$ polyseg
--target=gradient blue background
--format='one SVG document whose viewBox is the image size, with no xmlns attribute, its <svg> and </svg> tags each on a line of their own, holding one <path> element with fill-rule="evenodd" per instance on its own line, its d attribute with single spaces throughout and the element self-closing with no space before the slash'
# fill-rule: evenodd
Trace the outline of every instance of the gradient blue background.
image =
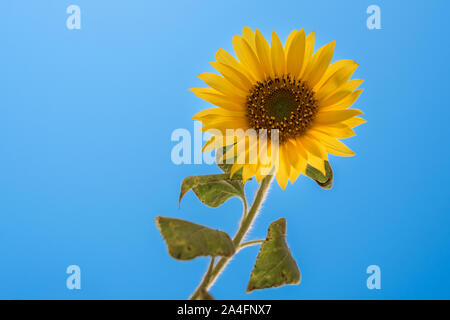
<svg viewBox="0 0 450 320">
<path fill-rule="evenodd" d="M 337 40 L 335 59 L 352 58 L 361 64 L 354 77 L 365 79 L 364 92 L 357 104 L 365 113 L 368 123 L 357 129 L 358 136 L 345 141 L 358 155 L 352 158 L 330 157 L 336 175 L 333 191 L 324 191 L 304 177 L 283 192 L 275 185 L 251 233 L 252 238 L 264 238 L 269 223 L 282 216 L 287 218 L 289 244 L 302 272 L 302 284 L 244 294 L 245 289 L 258 247 L 247 248 L 235 258 L 212 290 L 216 298 L 255 299 L 450 299 L 450 246 L 448 89 L 449 85 L 448 1 L 110 1 L 100 0 L 44 1 L 4 0 L 0 7 L 0 298 L 17 299 L 185 299 L 194 290 L 206 267 L 206 258 L 183 263 L 170 258 L 154 222 L 155 215 L 179 217 L 234 233 L 241 210 L 241 203 L 234 198 L 218 209 L 205 208 L 190 192 L 178 210 L 177 199 L 181 180 L 187 175 L 213 173 L 218 169 L 207 165 L 174 165 L 170 158 L 172 131 L 177 128 L 193 129 L 192 115 L 208 105 L 186 89 L 203 85 L 196 75 L 213 69 L 208 65 L 218 48 L 232 49 L 231 38 L 245 26 L 258 27 L 266 37 L 275 29 L 284 41 L 292 29 L 315 30 L 319 46 Z M 80 265 L 82 272 L 82 289 L 70 291 L 66 287 L 66 267 L 72 264 Z M 66 29 L 66 9 L 71 3 L 81 6 L 82 30 Z M 382 30 L 366 29 L 366 9 L 371 3 L 381 6 Z M 368 290 L 366 268 L 373 264 L 380 265 L 382 273 L 382 290 Z M 249 183 L 248 192 L 254 192 L 255 184 Z"/>
</svg>

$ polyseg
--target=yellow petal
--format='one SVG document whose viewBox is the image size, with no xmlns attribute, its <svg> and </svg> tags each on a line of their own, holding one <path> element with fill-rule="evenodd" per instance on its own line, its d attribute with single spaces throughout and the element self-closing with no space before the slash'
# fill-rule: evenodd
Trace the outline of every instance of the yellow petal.
<svg viewBox="0 0 450 320">
<path fill-rule="evenodd" d="M 301 73 L 300 74 L 300 78 L 304 78 L 303 77 L 312 59 L 312 57 L 314 49 L 315 38 L 315 34 L 316 33 L 312 32 L 306 37 L 305 42 L 305 51 L 304 60 Z"/>
<path fill-rule="evenodd" d="M 289 177 L 290 180 L 293 184 L 300 174 L 301 173 L 305 173 L 306 166 L 307 162 L 307 154 L 302 149 L 300 153 L 298 147 L 296 140 L 292 139 L 286 142 L 286 150 L 288 154 L 289 161 L 291 165 Z"/>
<path fill-rule="evenodd" d="M 352 61 L 354 63 L 348 63 L 338 70 L 332 75 L 329 78 L 321 87 L 319 90 L 316 90 L 317 93 L 316 98 L 319 102 L 325 98 L 333 93 L 347 82 L 355 71 L 358 65 Z"/>
<path fill-rule="evenodd" d="M 325 107 L 321 107 L 321 110 L 326 111 L 336 110 L 341 109 L 346 109 L 353 105 L 363 91 L 363 89 L 359 89 L 346 96 L 345 98 L 339 101 L 335 104 L 331 104 L 331 105 Z"/>
<path fill-rule="evenodd" d="M 292 42 L 292 41 L 297 33 L 297 30 L 293 30 L 289 35 L 286 41 L 285 45 L 284 50 L 286 54 L 286 58 L 287 57 L 287 53 L 289 50 L 290 46 Z"/>
<path fill-rule="evenodd" d="M 353 117 L 343 122 L 343 124 L 347 125 L 351 128 L 353 128 L 367 122 L 366 120 L 358 117 Z"/>
<path fill-rule="evenodd" d="M 217 139 L 217 142 L 216 140 L 216 136 L 212 136 L 204 145 L 202 149 L 202 152 L 209 152 L 215 150 L 221 146 L 217 146 L 216 143 L 221 139 Z"/>
<path fill-rule="evenodd" d="M 269 166 L 258 163 L 257 168 L 255 174 L 256 179 L 259 184 L 263 178 L 269 174 L 267 173 L 271 171 L 271 169 Z"/>
<path fill-rule="evenodd" d="M 350 128 L 350 126 L 340 123 L 335 123 L 337 124 L 327 125 L 318 125 L 314 126 L 314 129 L 320 131 L 329 135 L 336 138 L 342 139 L 352 137 L 356 135 L 354 131 Z"/>
<path fill-rule="evenodd" d="M 348 60 L 344 59 L 345 60 L 339 60 L 331 64 L 327 69 L 327 70 L 322 78 L 317 84 L 314 90 L 318 91 L 323 84 L 337 71 L 349 64 L 351 65 L 355 63 L 357 63 L 352 60 Z"/>
<path fill-rule="evenodd" d="M 303 145 L 301 141 L 301 137 L 295 139 L 295 143 L 297 147 L 297 151 L 301 157 L 307 160 L 308 158 L 308 152 L 304 145 Z"/>
<path fill-rule="evenodd" d="M 215 105 L 228 110 L 233 111 L 243 111 L 246 104 L 241 104 L 217 92 L 216 90 L 208 88 L 192 88 L 191 91 L 195 93 L 195 95 Z"/>
<path fill-rule="evenodd" d="M 246 148 L 246 155 L 245 162 L 253 166 L 254 165 L 255 165 L 254 169 L 256 169 L 256 165 L 258 162 L 258 157 L 259 159 L 258 152 L 258 139 L 254 139 L 248 138 L 248 148 Z"/>
<path fill-rule="evenodd" d="M 282 44 L 278 36 L 275 32 L 272 32 L 271 49 L 271 58 L 272 68 L 274 76 L 281 76 L 285 74 L 285 56 Z"/>
<path fill-rule="evenodd" d="M 247 67 L 247 70 L 252 74 L 255 79 L 259 81 L 263 80 L 264 76 L 258 59 L 255 53 L 245 39 L 236 34 L 233 38 L 233 47 L 240 62 Z"/>
<path fill-rule="evenodd" d="M 289 140 L 285 142 L 285 150 L 286 150 L 289 161 L 292 166 L 295 167 L 297 166 L 299 159 L 300 161 L 300 156 L 297 151 L 297 146 L 293 140 Z"/>
<path fill-rule="evenodd" d="M 363 114 L 363 112 L 357 109 L 346 109 L 348 110 L 329 111 L 319 112 L 315 120 L 315 123 L 324 125 L 329 124 L 331 124 L 341 122 L 349 119 L 354 116 L 358 115 Z"/>
<path fill-rule="evenodd" d="M 264 71 L 266 76 L 270 76 L 272 75 L 271 54 L 271 50 L 269 45 L 266 40 L 258 29 L 256 29 L 256 36 L 255 40 L 256 44 L 256 50 L 259 60 Z"/>
<path fill-rule="evenodd" d="M 253 81 L 255 81 L 254 80 L 251 74 L 247 71 L 245 67 L 240 64 L 232 55 L 225 50 L 221 48 L 216 52 L 215 57 L 216 61 L 231 67 L 247 77 L 249 79 Z"/>
<path fill-rule="evenodd" d="M 296 181 L 300 174 L 304 174 L 304 176 L 306 172 L 307 160 L 308 159 L 299 156 L 299 160 L 296 165 L 295 167 L 291 167 L 290 176 L 289 178 L 292 183 L 293 183 Z"/>
<path fill-rule="evenodd" d="M 247 148 L 246 149 L 246 155 L 245 157 L 246 165 L 244 165 L 243 176 L 244 183 L 246 181 L 255 175 L 256 175 L 258 160 L 257 158 L 251 159 L 252 155 L 253 157 L 253 152 L 257 157 L 257 147 L 258 143 L 253 143 L 250 141 L 251 145 Z"/>
<path fill-rule="evenodd" d="M 272 161 L 270 159 L 271 150 L 270 149 L 270 145 L 267 140 L 259 140 L 258 161 L 257 169 L 256 174 L 256 178 L 258 182 L 259 183 L 267 174 L 271 172 L 271 169 L 273 165 Z"/>
<path fill-rule="evenodd" d="M 287 73 L 291 75 L 296 78 L 298 77 L 302 69 L 305 51 L 305 33 L 303 29 L 298 31 L 295 36 L 290 45 L 286 54 L 287 56 L 286 63 Z"/>
<path fill-rule="evenodd" d="M 244 183 L 256 174 L 256 165 L 248 164 L 250 165 L 245 165 L 243 168 L 242 178 L 243 178 Z"/>
<path fill-rule="evenodd" d="M 215 136 L 212 136 L 204 145 L 202 149 L 202 152 L 208 152 L 216 149 L 215 146 L 215 140 L 216 140 Z"/>
<path fill-rule="evenodd" d="M 283 190 L 286 188 L 288 182 L 290 170 L 290 164 L 284 146 L 282 146 L 284 145 L 280 146 L 280 152 L 279 167 L 276 173 L 276 178 L 278 183 Z"/>
<path fill-rule="evenodd" d="M 220 108 L 208 108 L 210 109 L 205 109 L 200 111 L 193 116 L 193 119 L 196 120 L 200 121 L 200 120 L 209 118 L 213 117 L 224 118 L 230 117 L 239 118 L 245 118 L 246 114 L 244 111 L 240 112 L 237 112 L 224 109 Z"/>
<path fill-rule="evenodd" d="M 355 79 L 348 81 L 345 85 L 345 89 L 350 91 L 354 91 L 365 81 L 361 79 Z"/>
<path fill-rule="evenodd" d="M 255 38 L 255 34 L 252 29 L 246 26 L 246 27 L 243 28 L 243 37 L 248 43 L 254 52 L 256 52 Z"/>
<path fill-rule="evenodd" d="M 324 160 L 327 158 L 326 151 L 326 149 L 315 139 L 309 135 L 307 134 L 306 134 L 301 137 L 300 136 L 300 141 L 307 151 L 312 155 Z"/>
<path fill-rule="evenodd" d="M 246 136 L 241 139 L 235 135 L 232 137 L 239 141 L 235 144 L 234 145 L 234 150 L 229 156 L 227 151 L 227 159 L 230 159 L 230 156 L 235 154 L 237 163 L 241 163 L 246 165 L 250 163 L 249 156 L 249 154 L 250 150 L 254 150 L 257 145 L 257 139 L 252 139 L 251 140 L 249 136 Z M 228 149 L 232 151 L 232 148 Z M 257 159 L 252 159 L 255 160 Z"/>
<path fill-rule="evenodd" d="M 274 146 L 272 151 L 272 145 L 269 139 L 265 143 L 261 143 L 259 151 L 259 169 L 257 170 L 264 171 L 264 173 L 260 173 L 264 176 L 274 172 L 271 170 L 279 166 L 279 150 L 280 150 L 279 146 L 275 147 Z M 266 150 L 266 153 L 261 151 Z"/>
<path fill-rule="evenodd" d="M 245 130 L 248 126 L 246 120 L 237 118 L 228 120 L 217 118 L 219 119 L 212 120 L 208 120 L 201 129 L 203 132 L 207 132 L 211 130 L 218 130 L 222 132 L 223 133 L 225 133 L 227 129 L 243 129 Z"/>
<path fill-rule="evenodd" d="M 234 85 L 239 88 L 245 92 L 248 92 L 252 86 L 252 84 L 248 78 L 242 73 L 236 69 L 228 65 L 217 62 L 211 62 L 210 64 L 218 71 L 229 81 Z"/>
<path fill-rule="evenodd" d="M 346 99 L 348 99 L 350 95 L 352 95 L 358 86 L 359 87 L 363 80 L 357 79 L 353 80 L 348 81 L 344 84 L 337 90 L 333 93 L 320 101 L 320 105 L 322 108 L 331 106 L 337 104 L 339 104 Z"/>
<path fill-rule="evenodd" d="M 331 137 L 330 136 L 326 134 L 312 129 L 312 130 L 308 131 L 308 133 L 312 136 L 313 136 L 324 145 L 329 153 L 339 156 L 353 156 L 356 154 L 344 144 L 335 138 Z"/>
<path fill-rule="evenodd" d="M 238 87 L 234 85 L 222 76 L 213 73 L 205 72 L 207 73 L 202 73 L 197 76 L 202 80 L 209 86 L 215 89 L 221 93 L 225 95 L 232 96 L 237 96 L 246 97 L 247 93 Z"/>
<path fill-rule="evenodd" d="M 312 88 L 319 82 L 326 71 L 332 59 L 334 52 L 335 45 L 335 41 L 332 42 L 324 46 L 317 51 L 314 55 L 312 59 L 311 63 L 308 67 L 308 69 L 305 73 L 304 79 L 307 81 L 311 88 Z"/>
<path fill-rule="evenodd" d="M 349 97 L 353 92 L 353 91 L 344 88 L 337 91 L 327 97 L 321 101 L 320 102 L 320 106 L 322 109 L 333 105 L 338 104 Z"/>
<path fill-rule="evenodd" d="M 205 115 L 201 117 L 195 115 L 194 114 L 193 119 L 199 121 L 205 125 L 208 129 L 208 130 L 215 127 L 213 126 L 220 126 L 220 128 L 222 128 L 221 124 L 224 123 L 231 123 L 235 122 L 237 124 L 236 125 L 232 125 L 228 128 L 240 128 L 247 127 L 247 124 L 246 119 L 240 116 L 239 117 L 233 116 L 223 116 L 219 115 L 209 114 L 210 115 Z M 241 125 L 237 125 L 238 123 Z"/>
</svg>

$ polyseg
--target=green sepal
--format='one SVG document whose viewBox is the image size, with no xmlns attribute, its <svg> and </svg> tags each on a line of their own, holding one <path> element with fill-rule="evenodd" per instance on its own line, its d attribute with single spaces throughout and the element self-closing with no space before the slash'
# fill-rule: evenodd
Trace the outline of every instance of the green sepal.
<svg viewBox="0 0 450 320">
<path fill-rule="evenodd" d="M 219 148 L 216 151 L 216 163 L 219 168 L 225 173 L 230 173 L 233 165 L 233 163 L 225 163 L 227 162 L 222 159 L 222 161 L 220 161 L 220 157 L 226 153 L 227 147 L 223 147 L 222 150 L 222 155 Z"/>
<path fill-rule="evenodd" d="M 232 179 L 229 178 L 229 174 L 222 174 L 207 175 L 195 176 L 190 176 L 185 178 L 182 183 L 179 199 L 179 204 L 186 193 L 192 189 L 200 201 L 208 206 L 215 208 L 221 205 L 230 198 L 236 196 L 245 201 L 244 185 L 240 177 L 235 175 Z"/>
<path fill-rule="evenodd" d="M 286 241 L 286 219 L 280 218 L 269 225 L 267 237 L 261 247 L 247 287 L 247 293 L 257 289 L 262 289 L 282 286 L 289 284 L 300 284 L 301 274 L 296 262 L 292 256 Z"/>
<path fill-rule="evenodd" d="M 222 155 L 219 151 L 219 149 L 216 150 L 216 163 L 219 168 L 225 173 L 229 174 L 231 173 L 231 169 L 234 163 L 235 160 L 236 162 L 236 156 L 234 159 L 231 163 L 227 163 L 227 161 L 223 159 L 220 161 L 221 156 L 226 154 L 227 150 L 232 147 L 235 147 L 233 146 L 222 147 Z M 240 168 L 235 174 L 234 172 L 233 178 L 240 178 L 242 175 L 243 168 Z"/>
<path fill-rule="evenodd" d="M 324 161 L 325 166 L 325 170 L 326 174 L 324 175 L 322 172 L 308 164 L 306 170 L 306 175 L 312 179 L 316 181 L 317 184 L 321 187 L 325 189 L 331 189 L 333 184 L 333 172 L 331 167 L 328 161 Z"/>
<path fill-rule="evenodd" d="M 159 216 L 154 220 L 163 237 L 168 247 L 168 251 L 173 258 L 180 260 L 190 260 L 200 256 L 225 256 L 229 257 L 233 255 L 235 251 L 234 245 L 228 234 L 222 231 L 213 229 L 184 220 L 173 218 L 161 217 Z"/>
</svg>

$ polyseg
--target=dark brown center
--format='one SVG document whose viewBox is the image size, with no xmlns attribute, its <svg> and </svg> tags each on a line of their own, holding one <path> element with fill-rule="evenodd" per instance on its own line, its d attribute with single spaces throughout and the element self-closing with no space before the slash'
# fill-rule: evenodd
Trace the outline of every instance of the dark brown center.
<svg viewBox="0 0 450 320">
<path fill-rule="evenodd" d="M 256 130 L 266 129 L 269 135 L 273 129 L 278 129 L 280 142 L 286 141 L 287 139 L 297 137 L 303 134 L 311 125 L 314 119 L 318 109 L 317 102 L 314 98 L 314 93 L 303 81 L 293 79 L 288 75 L 281 77 L 277 77 L 273 79 L 269 78 L 263 82 L 257 82 L 250 91 L 250 93 L 247 98 L 247 117 L 250 127 Z"/>
</svg>

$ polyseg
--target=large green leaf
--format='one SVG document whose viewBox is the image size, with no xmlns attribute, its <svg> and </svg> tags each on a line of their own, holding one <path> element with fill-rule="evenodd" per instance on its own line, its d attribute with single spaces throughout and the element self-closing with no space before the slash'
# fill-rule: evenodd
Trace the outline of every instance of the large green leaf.
<svg viewBox="0 0 450 320">
<path fill-rule="evenodd" d="M 187 221 L 179 219 L 163 217 L 157 217 L 155 222 L 160 231 L 168 247 L 169 253 L 173 258 L 181 260 L 189 260 L 201 256 L 232 256 L 236 250 L 228 234 L 222 231 L 213 229 Z"/>
<path fill-rule="evenodd" d="M 331 188 L 333 184 L 333 172 L 331 167 L 328 161 L 325 161 L 325 167 L 326 175 L 325 175 L 317 169 L 313 167 L 308 164 L 307 168 L 306 169 L 306 175 L 315 180 L 317 184 L 321 187 L 325 189 L 331 189 Z"/>
<path fill-rule="evenodd" d="M 247 287 L 247 293 L 257 289 L 262 289 L 281 286 L 288 284 L 299 284 L 301 276 L 296 262 L 293 258 L 291 254 L 285 239 L 286 235 L 286 221 L 283 217 L 271 223 L 269 227 L 267 237 L 261 247 Z"/>
<path fill-rule="evenodd" d="M 243 183 L 238 177 L 231 179 L 229 178 L 229 174 L 216 174 L 212 175 L 190 176 L 185 178 L 182 183 L 179 199 L 179 202 L 188 191 L 192 189 L 201 202 L 211 207 L 218 207 L 230 198 L 235 196 L 239 197 L 244 201 L 245 196 Z"/>
</svg>

